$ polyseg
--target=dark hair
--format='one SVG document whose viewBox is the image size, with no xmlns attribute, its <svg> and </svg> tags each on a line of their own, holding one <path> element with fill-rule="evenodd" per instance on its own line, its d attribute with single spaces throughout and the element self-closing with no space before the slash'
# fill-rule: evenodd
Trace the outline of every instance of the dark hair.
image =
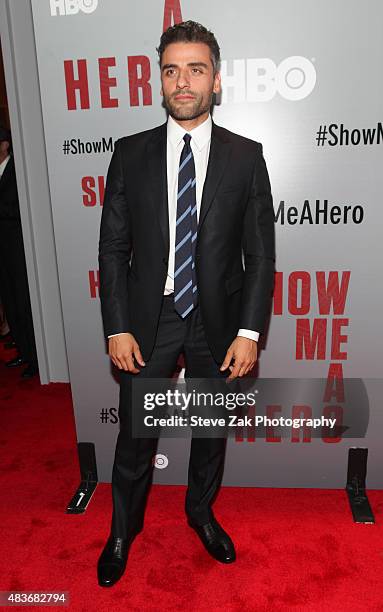
<svg viewBox="0 0 383 612">
<path fill-rule="evenodd" d="M 219 70 L 220 56 L 220 48 L 216 39 L 213 33 L 199 23 L 189 20 L 188 21 L 179 23 L 169 27 L 168 29 L 164 31 L 160 39 L 160 44 L 156 49 L 159 55 L 160 65 L 162 59 L 162 55 L 165 49 L 169 44 L 177 42 L 198 42 L 205 43 L 210 49 L 210 53 L 214 74 Z"/>
</svg>

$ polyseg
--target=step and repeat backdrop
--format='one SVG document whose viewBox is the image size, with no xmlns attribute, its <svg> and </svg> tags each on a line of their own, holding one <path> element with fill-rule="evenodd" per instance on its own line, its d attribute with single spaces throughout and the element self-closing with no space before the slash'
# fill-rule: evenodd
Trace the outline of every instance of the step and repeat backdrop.
<svg viewBox="0 0 383 612">
<path fill-rule="evenodd" d="M 273 191 L 277 252 L 275 286 L 270 323 L 260 351 L 258 375 L 268 385 L 268 413 L 270 417 L 331 416 L 338 420 L 337 436 L 324 429 L 270 426 L 262 436 L 244 425 L 228 443 L 223 484 L 250 486 L 344 487 L 349 447 L 357 446 L 369 448 L 368 486 L 383 488 L 382 404 L 382 287 L 383 99 L 381 27 L 383 8 L 379 0 L 370 0 L 368 7 L 357 1 L 283 0 L 271 3 L 264 0 L 146 0 L 139 3 L 126 0 L 32 0 L 32 4 L 56 247 L 68 357 L 78 441 L 95 443 L 99 480 L 110 482 L 118 424 L 118 375 L 109 358 L 103 331 L 99 297 L 98 238 L 107 170 L 116 139 L 163 123 L 166 119 L 160 92 L 160 76 L 156 48 L 163 30 L 174 23 L 190 19 L 201 22 L 215 33 L 221 48 L 222 92 L 212 113 L 215 123 L 262 143 Z M 162 438 L 155 458 L 154 482 L 183 485 L 187 479 L 188 439 Z M 321 379 L 324 393 L 299 393 Z M 358 426 L 350 426 L 348 419 L 351 410 Z"/>
</svg>

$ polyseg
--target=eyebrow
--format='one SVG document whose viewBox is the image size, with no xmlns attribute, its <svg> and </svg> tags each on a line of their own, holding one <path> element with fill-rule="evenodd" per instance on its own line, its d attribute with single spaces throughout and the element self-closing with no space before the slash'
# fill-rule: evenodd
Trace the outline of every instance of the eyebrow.
<svg viewBox="0 0 383 612">
<path fill-rule="evenodd" d="M 191 67 L 203 67 L 207 69 L 208 67 L 208 65 L 206 63 L 202 62 L 189 62 L 187 65 Z M 170 68 L 177 68 L 178 66 L 177 64 L 173 64 L 169 63 L 170 64 L 166 64 L 162 67 L 162 71 L 163 71 Z"/>
</svg>

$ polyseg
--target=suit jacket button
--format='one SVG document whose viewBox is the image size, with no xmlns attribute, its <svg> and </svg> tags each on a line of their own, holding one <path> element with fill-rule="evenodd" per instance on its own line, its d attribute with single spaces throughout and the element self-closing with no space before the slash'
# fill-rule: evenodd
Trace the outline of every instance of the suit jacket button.
<svg viewBox="0 0 383 612">
<path fill-rule="evenodd" d="M 168 264 L 168 260 L 164 257 L 163 260 L 163 262 L 166 266 Z"/>
</svg>

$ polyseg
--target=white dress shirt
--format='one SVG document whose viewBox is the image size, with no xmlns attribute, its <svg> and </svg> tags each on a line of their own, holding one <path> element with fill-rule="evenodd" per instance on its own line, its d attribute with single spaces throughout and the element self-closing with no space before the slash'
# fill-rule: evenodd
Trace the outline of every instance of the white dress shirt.
<svg viewBox="0 0 383 612">
<path fill-rule="evenodd" d="M 10 155 L 8 155 L 0 164 L 0 178 L 2 177 L 3 173 L 8 162 L 10 158 Z"/>
<path fill-rule="evenodd" d="M 189 133 L 191 137 L 190 143 L 194 159 L 196 178 L 196 190 L 197 220 L 199 215 L 204 184 L 207 170 L 210 148 L 212 121 L 210 114 L 208 118 L 198 126 L 188 132 L 182 127 L 169 115 L 167 125 L 167 173 L 168 195 L 169 237 L 169 247 L 168 268 L 164 296 L 174 292 L 175 235 L 177 208 L 178 172 L 180 158 L 184 144 L 183 138 L 185 133 Z M 260 334 L 254 330 L 240 329 L 237 334 L 257 341 Z M 113 334 L 108 337 L 111 337 L 119 334 Z"/>
</svg>

